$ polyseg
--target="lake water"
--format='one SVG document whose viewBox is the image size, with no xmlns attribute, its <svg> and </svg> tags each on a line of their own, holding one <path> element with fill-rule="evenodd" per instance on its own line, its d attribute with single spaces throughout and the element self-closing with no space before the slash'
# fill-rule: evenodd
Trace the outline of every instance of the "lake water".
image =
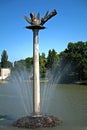
<svg viewBox="0 0 87 130">
<path fill-rule="evenodd" d="M 52 128 L 40 128 L 37 130 L 51 130 L 49 129 L 56 130 L 87 130 L 87 86 L 79 85 L 74 85 L 72 84 L 64 85 L 59 84 L 55 86 L 52 88 L 52 92 L 49 93 L 52 95 L 48 96 L 47 100 L 48 99 L 50 100 L 46 101 L 46 95 L 44 97 L 42 102 L 45 102 L 45 106 L 42 109 L 48 114 L 54 115 L 55 116 L 61 119 L 63 119 L 63 124 L 62 124 L 59 126 Z M 31 105 L 29 104 L 30 100 L 30 99 L 25 101 L 25 106 L 22 98 L 20 98 L 19 92 L 20 90 L 15 89 L 15 85 L 14 83 L 11 87 L 8 83 L 0 83 L 0 115 L 6 115 L 7 120 L 2 119 L 1 121 L 0 119 L 0 130 L 26 130 L 24 129 L 15 128 L 9 125 L 13 120 L 23 116 L 27 115 L 28 112 L 32 110 L 27 111 L 25 107 L 26 105 L 27 109 L 32 109 Z M 41 86 L 41 93 L 43 93 L 43 83 Z M 32 102 L 32 99 L 31 100 Z"/>
</svg>

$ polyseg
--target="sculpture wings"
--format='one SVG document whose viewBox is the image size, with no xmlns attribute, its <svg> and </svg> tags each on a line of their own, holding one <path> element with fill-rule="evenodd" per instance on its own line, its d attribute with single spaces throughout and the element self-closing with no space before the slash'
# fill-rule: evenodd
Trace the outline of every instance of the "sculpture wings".
<svg viewBox="0 0 87 130">
<path fill-rule="evenodd" d="M 44 17 L 40 20 L 40 13 L 36 14 L 38 15 L 36 17 L 34 13 L 30 13 L 30 18 L 32 19 L 30 19 L 26 16 L 24 16 L 24 18 L 29 24 L 37 26 L 43 25 L 51 18 L 57 14 L 57 11 L 55 9 L 50 13 L 47 11 Z"/>
</svg>

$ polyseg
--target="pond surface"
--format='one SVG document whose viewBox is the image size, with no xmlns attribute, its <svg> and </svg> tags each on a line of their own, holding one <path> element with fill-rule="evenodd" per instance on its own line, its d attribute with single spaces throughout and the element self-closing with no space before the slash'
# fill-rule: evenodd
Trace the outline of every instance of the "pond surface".
<svg viewBox="0 0 87 130">
<path fill-rule="evenodd" d="M 87 130 L 87 86 L 79 85 L 74 85 L 70 84 L 66 85 L 59 85 L 61 84 L 54 86 L 54 89 L 52 88 L 51 96 L 49 98 L 49 96 L 47 97 L 51 100 L 46 101 L 46 95 L 41 99 L 42 103 L 44 99 L 45 105 L 43 105 L 42 111 L 47 112 L 45 113 L 53 115 L 61 119 L 63 119 L 63 124 L 54 128 L 39 128 L 39 130 L 51 130 L 49 129 L 56 130 L 62 130 L 60 129 L 67 130 Z M 23 99 L 22 100 L 23 96 L 22 94 L 22 98 L 20 98 L 19 89 L 15 89 L 15 84 L 12 85 L 14 86 L 11 86 L 7 83 L 0 83 L 0 116 L 2 116 L 2 118 L 0 120 L 0 130 L 24 130 L 26 129 L 21 129 L 15 128 L 9 125 L 12 121 L 20 117 L 24 116 L 28 114 L 28 112 L 31 112 L 32 106 L 29 104 L 30 100 L 31 99 L 27 100 Z M 41 93 L 43 93 L 43 91 L 44 87 L 42 83 L 41 88 Z M 25 106 L 23 101 L 23 100 L 25 100 Z M 29 96 L 28 97 L 29 99 Z M 28 110 L 30 111 L 27 111 Z"/>
</svg>

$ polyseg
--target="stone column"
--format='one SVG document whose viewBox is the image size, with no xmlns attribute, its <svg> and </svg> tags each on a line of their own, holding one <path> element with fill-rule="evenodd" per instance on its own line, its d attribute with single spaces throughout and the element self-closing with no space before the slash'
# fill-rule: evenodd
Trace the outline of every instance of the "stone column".
<svg viewBox="0 0 87 130">
<path fill-rule="evenodd" d="M 39 71 L 39 47 L 38 34 L 39 30 L 37 29 L 33 29 L 33 114 L 35 115 L 39 115 L 40 113 L 40 86 Z"/>
</svg>

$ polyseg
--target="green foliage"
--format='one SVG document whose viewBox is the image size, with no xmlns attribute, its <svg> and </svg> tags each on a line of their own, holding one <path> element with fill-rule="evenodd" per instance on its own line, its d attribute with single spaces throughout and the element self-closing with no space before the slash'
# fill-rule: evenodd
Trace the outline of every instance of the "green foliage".
<svg viewBox="0 0 87 130">
<path fill-rule="evenodd" d="M 11 69 L 13 69 L 13 63 L 9 61 L 7 61 L 7 67 Z"/>
<path fill-rule="evenodd" d="M 80 42 L 73 43 L 69 43 L 66 50 L 61 53 L 60 54 L 61 59 L 60 63 L 61 73 L 62 71 L 66 70 L 64 73 L 63 74 L 61 80 L 62 78 L 62 83 L 64 80 L 67 81 L 67 78 L 69 82 L 73 81 L 72 82 L 76 80 L 83 80 L 87 79 L 87 66 L 86 68 L 87 64 L 87 42 L 86 42 L 78 41 Z M 68 65 L 68 69 L 67 70 L 65 69 L 65 67 L 66 69 Z"/>
<path fill-rule="evenodd" d="M 23 59 L 25 60 L 22 59 L 18 61 L 15 61 L 14 64 L 14 69 L 21 68 L 27 67 L 25 68 L 30 69 L 33 64 L 33 58 L 27 57 L 29 58 Z"/>
<path fill-rule="evenodd" d="M 1 63 L 0 64 L 1 68 L 12 68 L 13 66 L 11 62 L 9 61 L 8 60 L 8 55 L 6 50 L 3 50 L 1 57 Z"/>
<path fill-rule="evenodd" d="M 32 67 L 31 66 L 33 65 L 33 58 L 29 57 L 25 59 L 26 66 L 28 69 Z"/>
<path fill-rule="evenodd" d="M 40 71 L 40 75 L 41 77 L 45 77 L 46 71 L 49 70 L 50 70 L 52 74 L 55 73 L 59 75 L 60 77 L 60 83 L 70 83 L 74 82 L 78 80 L 87 80 L 87 42 L 86 42 L 79 41 L 74 43 L 70 42 L 68 43 L 67 47 L 64 51 L 59 54 L 53 49 L 48 51 L 48 55 L 49 56 L 45 57 L 45 53 L 43 53 L 40 55 L 39 56 Z M 14 69 L 26 67 L 29 71 L 33 65 L 33 57 L 29 57 L 23 60 L 15 61 L 14 64 Z M 8 62 L 8 56 L 6 51 L 4 50 L 2 53 L 1 57 L 1 61 L 0 65 L 2 68 L 6 68 L 8 67 L 12 68 L 13 65 L 12 64 L 9 60 Z M 52 77 L 55 78 L 55 77 L 56 76 Z"/>
<path fill-rule="evenodd" d="M 7 65 L 8 57 L 6 50 L 3 50 L 1 57 L 1 67 L 3 68 L 7 68 L 8 66 L 7 67 L 8 63 Z"/>
<path fill-rule="evenodd" d="M 39 55 L 39 59 L 40 69 L 40 77 L 45 77 L 45 75 L 47 68 L 46 69 L 47 58 L 45 57 L 45 53 L 42 53 L 42 55 Z"/>
<path fill-rule="evenodd" d="M 49 49 L 47 60 L 47 64 L 46 65 L 47 69 L 51 69 L 55 66 L 58 66 L 59 55 L 57 53 L 54 49 L 50 50 Z"/>
<path fill-rule="evenodd" d="M 20 61 L 15 61 L 14 64 L 14 70 L 19 69 L 20 67 L 20 69 L 24 68 L 25 64 L 25 60 L 18 60 Z"/>
</svg>

